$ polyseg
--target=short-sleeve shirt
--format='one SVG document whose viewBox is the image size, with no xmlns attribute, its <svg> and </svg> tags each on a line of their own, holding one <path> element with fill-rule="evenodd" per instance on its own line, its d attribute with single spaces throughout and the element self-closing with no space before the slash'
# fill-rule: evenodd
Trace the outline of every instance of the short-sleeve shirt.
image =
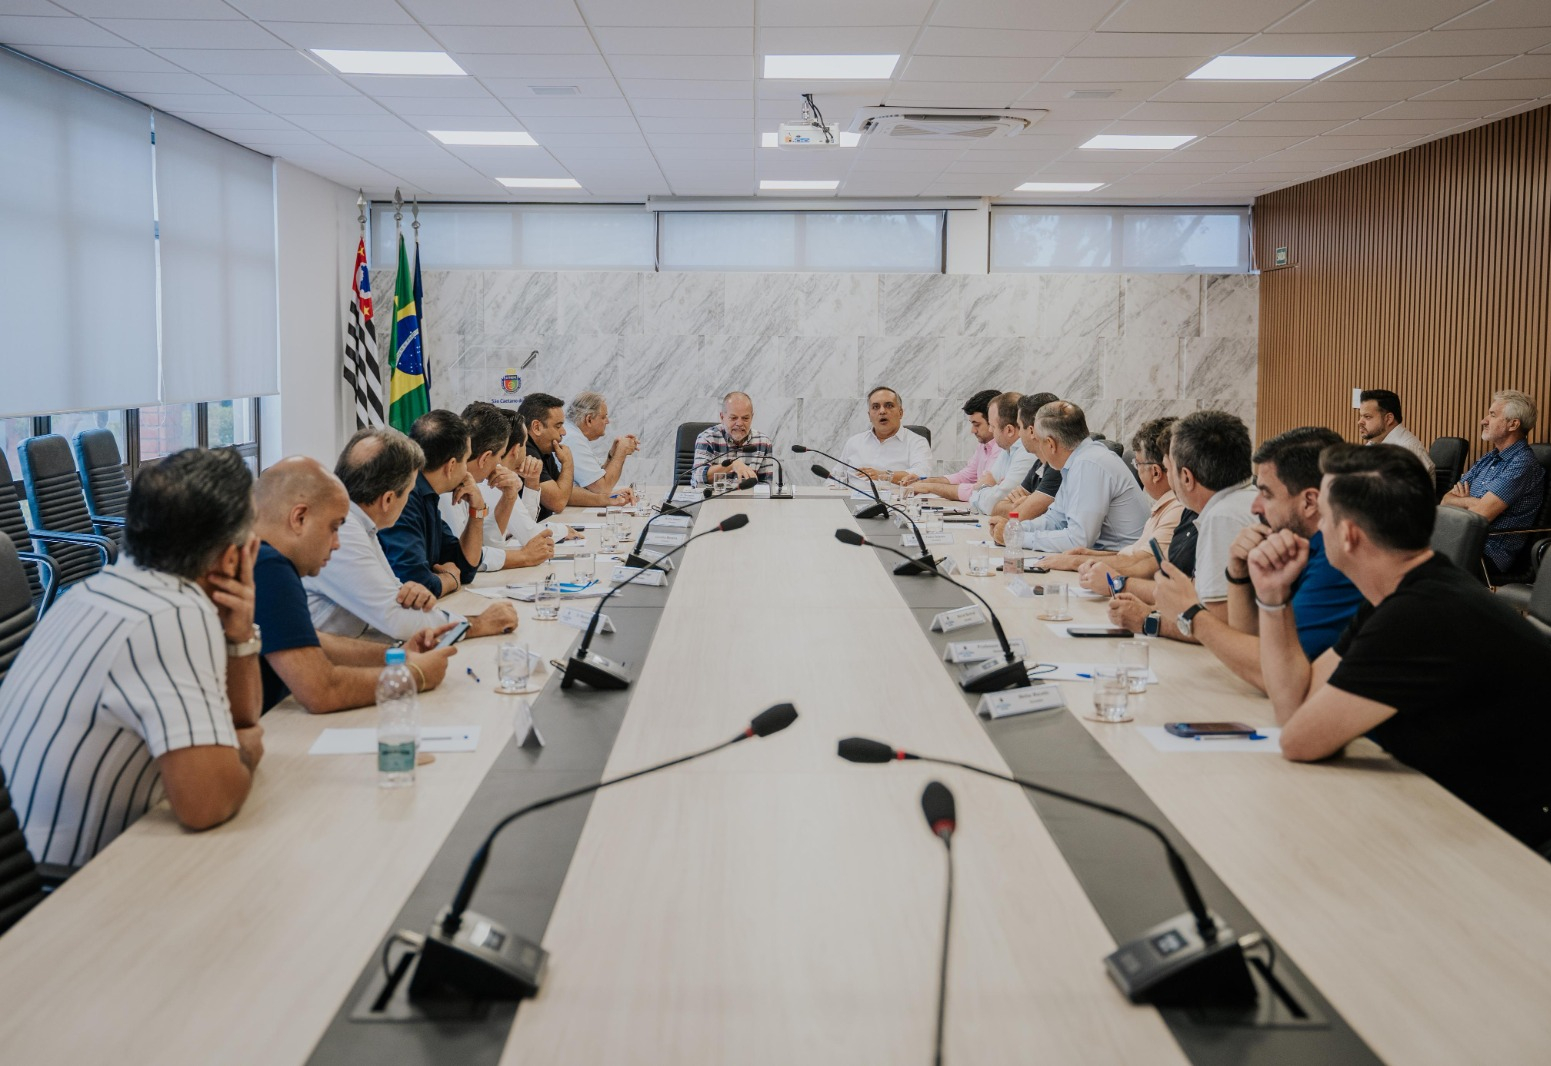
<svg viewBox="0 0 1551 1066">
<path fill-rule="evenodd" d="M 73 588 L 50 608 L 21 650 L 0 689 L 0 764 L 29 850 L 39 862 L 84 864 L 160 800 L 164 792 L 156 759 L 169 752 L 196 746 L 238 747 L 228 696 L 225 639 L 216 609 L 204 591 L 191 580 L 139 567 L 125 556 Z"/>
<path fill-rule="evenodd" d="M 1195 581 L 1198 596 L 1202 603 L 1221 602 L 1229 598 L 1226 570 L 1232 544 L 1242 528 L 1257 521 L 1250 509 L 1257 493 L 1249 481 L 1217 491 L 1203 506 L 1195 521 L 1197 531 Z"/>
<path fill-rule="evenodd" d="M 573 480 L 575 485 L 586 488 L 600 480 L 605 476 L 604 460 L 599 458 L 599 451 L 602 441 L 594 442 L 585 437 L 577 426 L 566 422 L 563 443 L 571 450 L 573 461 Z"/>
<path fill-rule="evenodd" d="M 553 451 L 546 453 L 539 450 L 531 440 L 526 445 L 527 454 L 531 457 L 539 459 L 542 467 L 540 478 L 540 483 L 558 481 L 561 471 L 561 466 Z M 557 512 L 548 508 L 540 501 L 537 519 L 541 522 Z M 573 469 L 573 485 L 576 483 L 574 479 L 574 466 Z"/>
<path fill-rule="evenodd" d="M 1335 643 L 1364 602 L 1362 595 L 1346 576 L 1332 566 L 1324 549 L 1322 533 L 1317 532 L 1309 540 L 1309 558 L 1292 594 L 1291 599 L 1299 641 L 1307 658 L 1312 661 Z"/>
<path fill-rule="evenodd" d="M 1369 731 L 1369 737 L 1402 762 L 1427 775 L 1509 833 L 1535 848 L 1551 840 L 1551 777 L 1546 754 L 1551 751 L 1551 643 L 1517 612 L 1439 554 L 1406 572 L 1394 592 L 1375 606 L 1364 604 L 1333 648 L 1341 660 L 1328 682 L 1338 689 L 1397 709 L 1395 714 Z"/>
<path fill-rule="evenodd" d="M 1489 530 L 1530 528 L 1541 506 L 1545 490 L 1545 473 L 1527 442 L 1522 439 L 1506 449 L 1489 451 L 1477 461 L 1463 477 L 1473 498 L 1480 498 L 1490 491 L 1507 505 L 1502 514 L 1490 524 Z M 1488 536 L 1483 554 L 1499 571 L 1507 571 L 1531 536 L 1523 535 Z"/>
<path fill-rule="evenodd" d="M 290 560 L 266 542 L 261 544 L 254 566 L 255 598 L 254 619 L 262 634 L 261 670 L 264 711 L 270 709 L 289 694 L 288 686 L 271 667 L 267 658 L 272 653 L 298 648 L 321 646 L 310 614 L 307 593 L 300 576 Z"/>
<path fill-rule="evenodd" d="M 1062 477 L 1062 470 L 1037 461 L 1026 475 L 1021 485 L 1024 490 L 1032 494 L 1038 492 L 1054 498 L 1060 488 Z"/>
</svg>

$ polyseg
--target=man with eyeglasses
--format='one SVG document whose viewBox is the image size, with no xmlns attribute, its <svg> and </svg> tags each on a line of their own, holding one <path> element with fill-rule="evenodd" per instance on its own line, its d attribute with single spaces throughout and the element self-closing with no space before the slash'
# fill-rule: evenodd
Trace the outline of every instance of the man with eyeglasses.
<svg viewBox="0 0 1551 1066">
<path fill-rule="evenodd" d="M 774 475 L 775 465 L 771 457 L 773 446 L 767 435 L 752 431 L 754 410 L 751 398 L 744 392 L 732 391 L 723 398 L 718 423 L 701 432 L 696 438 L 690 483 L 698 488 L 714 481 L 716 477 L 730 474 L 741 480 L 753 477 L 763 482 L 769 482 Z"/>
<path fill-rule="evenodd" d="M 859 469 L 872 479 L 899 484 L 928 476 L 932 462 L 931 447 L 927 439 L 902 426 L 903 400 L 895 390 L 887 386 L 877 386 L 868 393 L 867 402 L 871 428 L 848 439 L 840 452 L 841 461 Z"/>
</svg>

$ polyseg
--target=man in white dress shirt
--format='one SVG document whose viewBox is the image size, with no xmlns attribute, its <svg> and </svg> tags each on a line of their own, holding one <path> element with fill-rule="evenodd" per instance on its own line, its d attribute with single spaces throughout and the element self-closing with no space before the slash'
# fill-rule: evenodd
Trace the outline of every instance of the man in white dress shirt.
<svg viewBox="0 0 1551 1066">
<path fill-rule="evenodd" d="M 1062 553 L 1078 547 L 1117 551 L 1138 538 L 1151 512 L 1151 504 L 1122 459 L 1100 442 L 1091 439 L 1084 411 L 1074 403 L 1058 401 L 1041 406 L 1034 419 L 1035 446 L 1042 460 L 1062 472 L 1061 486 L 1045 514 L 1022 526 L 1023 548 L 1037 552 Z"/>
<path fill-rule="evenodd" d="M 925 438 L 902 426 L 903 400 L 896 391 L 886 386 L 878 386 L 868 394 L 867 401 L 871 428 L 848 439 L 839 453 L 841 461 L 857 468 L 876 480 L 885 480 L 902 485 L 912 476 L 924 479 L 930 472 L 932 458 L 930 445 Z"/>
<path fill-rule="evenodd" d="M 1435 472 L 1435 465 L 1427 448 L 1419 438 L 1402 424 L 1401 404 L 1397 394 L 1389 390 L 1365 390 L 1360 393 L 1360 404 L 1357 422 L 1360 437 L 1364 445 L 1386 444 L 1402 447 L 1418 457 L 1430 476 Z"/>
<path fill-rule="evenodd" d="M 536 526 L 518 500 L 523 484 L 521 476 L 502 462 L 513 451 L 512 424 L 494 404 L 476 401 L 465 408 L 460 416 L 469 424 L 471 447 L 467 473 L 477 486 L 484 504 L 480 571 L 492 571 L 541 565 L 553 557 L 555 531 Z M 469 518 L 468 502 L 454 503 L 451 492 L 439 496 L 439 510 L 455 535 L 460 535 Z M 537 460 L 530 460 L 524 452 L 522 463 L 537 467 Z M 514 530 L 524 535 L 520 540 L 513 536 Z"/>
<path fill-rule="evenodd" d="M 970 496 L 971 510 L 981 514 L 992 514 L 998 503 L 1020 488 L 1024 479 L 1037 460 L 1023 443 L 1018 416 L 1020 392 L 1005 392 L 992 399 L 988 411 L 994 440 L 999 450 L 989 469 L 982 472 Z"/>
<path fill-rule="evenodd" d="M 569 501 L 571 506 L 595 506 L 622 505 L 634 502 L 634 495 L 628 487 L 617 489 L 626 459 L 638 449 L 639 441 L 633 433 L 618 437 L 603 451 L 601 444 L 609 424 L 609 411 L 605 398 L 597 392 L 582 392 L 573 398 L 566 409 L 565 440 L 573 456 L 573 489 Z"/>
<path fill-rule="evenodd" d="M 319 573 L 302 579 L 308 594 L 308 610 L 317 631 L 352 637 L 375 636 L 407 641 L 423 628 L 465 620 L 461 614 L 437 606 L 437 593 L 420 583 L 399 581 L 378 541 L 377 530 L 393 527 L 404 509 L 425 459 L 422 449 L 404 434 L 385 426 L 360 429 L 343 448 L 334 472 L 344 484 L 351 501 L 346 521 L 337 530 L 339 546 Z M 479 615 L 469 618 L 471 636 L 503 632 L 515 622 L 515 612 L 509 603 L 496 602 Z"/>
</svg>

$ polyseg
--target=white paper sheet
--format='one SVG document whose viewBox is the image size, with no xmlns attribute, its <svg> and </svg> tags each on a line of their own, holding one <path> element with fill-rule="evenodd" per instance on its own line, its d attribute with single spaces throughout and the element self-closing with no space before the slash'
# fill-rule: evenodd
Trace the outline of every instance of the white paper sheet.
<svg viewBox="0 0 1551 1066">
<path fill-rule="evenodd" d="M 325 728 L 309 750 L 309 754 L 317 755 L 374 754 L 377 749 L 376 729 L 372 728 Z M 445 726 L 441 727 L 421 727 L 420 749 L 429 753 L 474 752 L 478 748 L 481 726 Z"/>
<path fill-rule="evenodd" d="M 1035 675 L 1038 679 L 1045 680 L 1076 681 L 1088 681 L 1097 666 L 1116 666 L 1113 661 L 1101 663 L 1083 662 L 1057 663 L 1040 665 L 1052 665 L 1056 667 L 1055 671 L 1041 672 Z M 1154 671 L 1149 669 L 1147 673 L 1148 684 L 1158 684 L 1158 679 Z"/>
</svg>

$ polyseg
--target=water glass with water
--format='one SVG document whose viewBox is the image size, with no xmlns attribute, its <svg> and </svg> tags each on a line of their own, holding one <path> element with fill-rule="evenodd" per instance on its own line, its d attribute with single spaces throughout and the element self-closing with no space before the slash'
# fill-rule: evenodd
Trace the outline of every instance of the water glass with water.
<svg viewBox="0 0 1551 1066">
<path fill-rule="evenodd" d="M 1095 717 L 1101 720 L 1114 722 L 1125 721 L 1130 717 L 1128 709 L 1128 677 L 1126 669 L 1117 665 L 1102 665 L 1093 667 L 1092 688 Z"/>
<path fill-rule="evenodd" d="M 593 580 L 596 575 L 596 555 L 585 545 L 573 555 L 574 580 L 575 584 L 584 584 Z"/>
<path fill-rule="evenodd" d="M 1150 649 L 1147 641 L 1140 639 L 1132 639 L 1119 642 L 1117 654 L 1117 662 L 1127 673 L 1129 684 L 1129 692 L 1133 695 L 1145 694 L 1148 684 Z"/>
<path fill-rule="evenodd" d="M 526 644 L 514 642 L 500 644 L 498 651 L 498 690 L 504 693 L 513 694 L 527 691 L 530 687 L 531 675 L 531 662 Z"/>
<path fill-rule="evenodd" d="M 1069 588 L 1066 584 L 1050 582 L 1044 585 L 1043 608 L 1038 618 L 1050 621 L 1066 621 L 1071 619 L 1069 596 Z"/>
<path fill-rule="evenodd" d="M 534 604 L 535 608 L 534 615 L 537 620 L 550 621 L 558 618 L 559 610 L 559 592 L 551 577 L 537 584 L 535 593 Z"/>
<path fill-rule="evenodd" d="M 993 559 L 990 546 L 984 542 L 970 544 L 968 549 L 967 564 L 967 572 L 970 577 L 983 577 L 990 576 L 993 572 Z"/>
</svg>

